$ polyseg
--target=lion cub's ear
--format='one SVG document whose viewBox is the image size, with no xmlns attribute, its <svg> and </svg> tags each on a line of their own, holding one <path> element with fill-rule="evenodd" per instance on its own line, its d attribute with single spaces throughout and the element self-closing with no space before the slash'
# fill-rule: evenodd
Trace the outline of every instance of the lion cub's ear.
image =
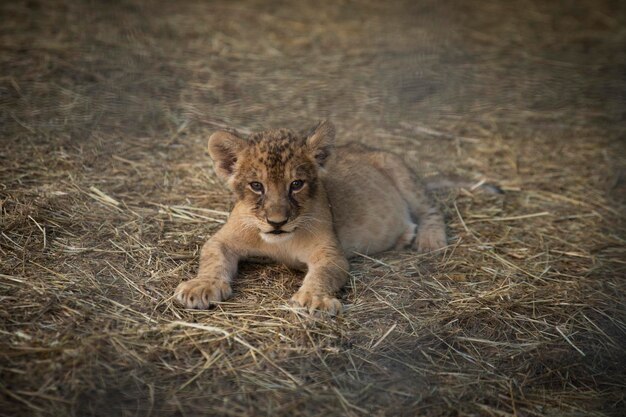
<svg viewBox="0 0 626 417">
<path fill-rule="evenodd" d="M 308 134 L 306 142 L 307 146 L 320 167 L 323 167 L 331 154 L 334 144 L 335 136 L 335 129 L 333 124 L 328 121 L 322 121 Z"/>
<path fill-rule="evenodd" d="M 245 145 L 245 141 L 232 133 L 224 131 L 219 131 L 212 134 L 208 141 L 208 150 L 211 158 L 214 162 L 214 168 L 217 175 L 224 181 L 228 181 L 234 171 L 234 166 L 237 160 L 238 154 L 243 148 Z"/>
</svg>

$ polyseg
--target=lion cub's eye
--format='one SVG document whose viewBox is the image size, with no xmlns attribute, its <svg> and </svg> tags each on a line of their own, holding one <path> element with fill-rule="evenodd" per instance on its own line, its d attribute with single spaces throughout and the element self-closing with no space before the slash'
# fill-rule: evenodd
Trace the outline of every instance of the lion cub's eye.
<svg viewBox="0 0 626 417">
<path fill-rule="evenodd" d="M 301 190 L 304 185 L 304 181 L 302 180 L 294 180 L 290 185 L 290 191 L 295 192 Z"/>
<path fill-rule="evenodd" d="M 252 181 L 254 182 L 250 182 L 249 185 L 250 189 L 254 192 L 260 194 L 264 192 L 264 188 L 262 184 L 260 182 Z"/>
</svg>

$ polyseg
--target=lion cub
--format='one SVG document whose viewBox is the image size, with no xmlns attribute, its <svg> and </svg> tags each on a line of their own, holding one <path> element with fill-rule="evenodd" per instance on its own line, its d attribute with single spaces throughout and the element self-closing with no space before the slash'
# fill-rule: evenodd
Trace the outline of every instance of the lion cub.
<svg viewBox="0 0 626 417">
<path fill-rule="evenodd" d="M 226 182 L 235 195 L 236 202 L 227 222 L 202 248 L 197 278 L 179 284 L 174 295 L 184 307 L 204 309 L 231 296 L 231 280 L 236 274 L 239 261 L 249 257 L 268 257 L 294 268 L 306 268 L 307 272 L 300 288 L 292 297 L 292 302 L 311 311 L 320 310 L 335 316 L 343 307 L 335 295 L 347 281 L 349 265 L 347 259 L 356 252 L 366 254 L 410 246 L 422 252 L 440 249 L 446 245 L 445 228 L 442 215 L 431 203 L 401 158 L 383 151 L 371 150 L 356 144 L 334 147 L 335 130 L 330 122 L 322 122 L 307 135 L 299 135 L 288 129 L 271 130 L 253 134 L 246 140 L 226 131 L 215 132 L 209 139 L 208 147 L 217 175 Z"/>
</svg>

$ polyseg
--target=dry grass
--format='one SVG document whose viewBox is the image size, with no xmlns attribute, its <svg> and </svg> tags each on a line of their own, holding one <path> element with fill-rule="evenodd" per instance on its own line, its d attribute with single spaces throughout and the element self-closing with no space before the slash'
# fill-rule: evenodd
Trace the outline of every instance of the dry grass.
<svg viewBox="0 0 626 417">
<path fill-rule="evenodd" d="M 10 416 L 349 415 L 619 416 L 626 412 L 625 216 L 626 166 L 624 119 L 626 34 L 623 3 L 569 2 L 567 7 L 535 1 L 505 2 L 302 2 L 298 6 L 268 2 L 72 2 L 2 2 L 0 102 L 0 414 Z M 337 124 L 340 141 L 357 140 L 399 152 L 422 174 L 448 173 L 497 181 L 508 192 L 501 197 L 463 190 L 438 197 L 447 214 L 451 243 L 445 252 L 429 255 L 393 252 L 352 261 L 351 283 L 341 295 L 348 310 L 339 319 L 316 319 L 294 313 L 285 305 L 302 276 L 279 266 L 243 265 L 231 299 L 212 311 L 186 311 L 175 305 L 170 298 L 177 283 L 194 275 L 199 247 L 223 222 L 231 203 L 227 191 L 217 183 L 204 150 L 207 135 L 218 126 L 232 126 L 244 131 L 270 126 L 304 127 L 326 116 Z"/>
</svg>

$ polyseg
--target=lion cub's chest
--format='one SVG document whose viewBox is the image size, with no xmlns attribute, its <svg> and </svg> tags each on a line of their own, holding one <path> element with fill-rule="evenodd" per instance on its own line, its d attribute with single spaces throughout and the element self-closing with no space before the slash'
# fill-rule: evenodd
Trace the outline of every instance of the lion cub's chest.
<svg viewBox="0 0 626 417">
<path fill-rule="evenodd" d="M 306 248 L 295 236 L 286 241 L 273 243 L 261 242 L 258 248 L 251 253 L 249 256 L 269 258 L 278 263 L 283 264 L 290 268 L 300 270 L 306 269 L 307 250 L 311 248 Z"/>
</svg>

